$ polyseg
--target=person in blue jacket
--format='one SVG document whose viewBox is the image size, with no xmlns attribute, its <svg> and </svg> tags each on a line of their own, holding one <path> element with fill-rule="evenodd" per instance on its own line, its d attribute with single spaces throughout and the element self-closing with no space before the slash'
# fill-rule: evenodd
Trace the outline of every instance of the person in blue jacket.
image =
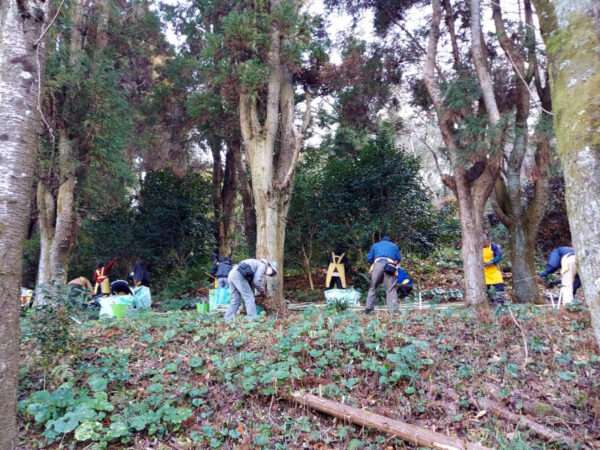
<svg viewBox="0 0 600 450">
<path fill-rule="evenodd" d="M 539 276 L 543 278 L 546 283 L 549 275 L 561 268 L 561 287 L 563 290 L 563 300 L 565 304 L 572 302 L 574 296 L 581 285 L 581 281 L 577 272 L 575 251 L 573 247 L 565 246 L 560 246 L 551 251 L 548 258 L 545 270 L 539 273 Z"/>
<path fill-rule="evenodd" d="M 544 271 L 539 273 L 540 277 L 546 279 L 551 274 L 557 271 L 561 266 L 561 261 L 564 256 L 573 255 L 575 254 L 574 248 L 567 246 L 561 246 L 552 250 L 548 257 L 547 263 Z"/>
<path fill-rule="evenodd" d="M 399 247 L 385 234 L 380 241 L 372 245 L 367 257 L 368 264 L 371 264 L 370 273 L 371 280 L 366 303 L 365 313 L 370 314 L 374 309 L 376 298 L 376 290 L 379 285 L 383 283 L 386 291 L 386 303 L 389 309 L 396 309 L 398 302 L 398 297 L 396 287 L 396 268 L 401 259 L 401 255 Z"/>
<path fill-rule="evenodd" d="M 232 259 L 227 256 L 219 256 L 213 261 L 213 266 L 211 270 L 211 274 L 217 281 L 217 287 L 221 288 L 225 288 L 229 287 L 228 280 L 228 276 L 233 266 Z"/>
<path fill-rule="evenodd" d="M 397 279 L 398 291 L 401 298 L 407 297 L 411 292 L 413 288 L 413 281 L 405 270 L 398 266 L 397 271 Z"/>
</svg>

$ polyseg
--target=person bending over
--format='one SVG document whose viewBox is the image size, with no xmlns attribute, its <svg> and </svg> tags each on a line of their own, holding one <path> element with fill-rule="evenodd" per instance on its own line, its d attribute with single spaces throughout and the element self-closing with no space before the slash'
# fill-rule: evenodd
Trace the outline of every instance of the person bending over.
<svg viewBox="0 0 600 450">
<path fill-rule="evenodd" d="M 397 308 L 398 302 L 398 297 L 396 287 L 396 268 L 401 259 L 401 255 L 399 247 L 391 241 L 388 236 L 384 236 L 380 241 L 372 245 L 367 257 L 368 264 L 371 264 L 370 273 L 371 277 L 366 306 L 364 312 L 368 314 L 372 313 L 374 309 L 376 300 L 376 288 L 383 283 L 386 291 L 386 305 L 392 310 Z"/>
<path fill-rule="evenodd" d="M 581 285 L 581 281 L 577 272 L 577 262 L 575 252 L 572 247 L 564 246 L 560 246 L 551 251 L 548 258 L 545 270 L 539 273 L 546 283 L 548 282 L 548 276 L 557 271 L 560 267 L 561 281 L 561 288 L 562 300 L 564 304 L 572 303 L 574 296 Z"/>
<path fill-rule="evenodd" d="M 276 264 L 265 259 L 247 259 L 242 261 L 237 265 L 233 266 L 228 276 L 228 283 L 231 290 L 231 302 L 225 314 L 224 319 L 229 322 L 234 319 L 241 304 L 242 299 L 244 301 L 247 317 L 252 320 L 256 317 L 256 307 L 254 289 L 263 294 L 266 292 L 266 276 L 273 276 L 277 275 Z"/>
</svg>

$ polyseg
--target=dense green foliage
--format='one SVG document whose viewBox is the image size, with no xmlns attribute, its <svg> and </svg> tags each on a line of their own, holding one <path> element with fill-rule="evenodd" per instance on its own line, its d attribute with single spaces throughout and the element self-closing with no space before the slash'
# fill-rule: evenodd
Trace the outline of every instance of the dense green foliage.
<svg viewBox="0 0 600 450">
<path fill-rule="evenodd" d="M 352 262 L 362 267 L 366 264 L 365 256 L 370 245 L 386 233 L 399 244 L 403 251 L 425 254 L 441 243 L 456 238 L 457 226 L 452 215 L 436 211 L 432 206 L 419 174 L 419 160 L 395 146 L 393 130 L 384 124 L 373 136 L 342 128 L 319 149 L 313 149 L 306 157 L 297 177 L 295 191 L 291 206 L 287 241 L 289 253 L 300 258 L 304 252 L 310 253 L 316 262 L 323 264 L 329 254 L 336 246 L 346 249 Z"/>
<path fill-rule="evenodd" d="M 137 258 L 144 261 L 151 273 L 153 288 L 160 289 L 170 284 L 176 284 L 181 292 L 199 283 L 213 247 L 209 183 L 201 174 L 192 174 L 179 178 L 167 171 L 148 173 L 142 182 L 139 195 L 132 206 L 123 206 L 118 212 L 95 219 L 89 218 L 83 223 L 78 247 L 73 258 L 72 275 L 91 273 L 98 261 L 107 261 L 114 257 L 120 258 L 118 277 L 123 279 Z"/>
</svg>

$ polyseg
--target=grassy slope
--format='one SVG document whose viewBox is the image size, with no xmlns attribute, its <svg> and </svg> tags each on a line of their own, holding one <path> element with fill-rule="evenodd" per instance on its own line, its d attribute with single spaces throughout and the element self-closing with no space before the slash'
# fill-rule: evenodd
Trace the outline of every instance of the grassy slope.
<svg viewBox="0 0 600 450">
<path fill-rule="evenodd" d="M 600 438 L 600 357 L 594 346 L 587 313 L 520 308 L 516 314 L 527 336 L 529 356 L 527 368 L 523 370 L 524 348 L 521 333 L 507 314 L 478 318 L 470 311 L 407 312 L 391 317 L 385 313 L 377 317 L 309 311 L 282 320 L 240 321 L 234 326 L 190 313 L 150 314 L 137 320 L 87 325 L 82 330 L 76 353 L 68 355 L 44 374 L 32 342 L 24 339 L 21 400 L 44 385 L 51 392 L 66 380 L 71 393 L 92 386 L 111 406 L 82 422 L 74 423 L 79 439 L 92 438 L 100 442 L 95 448 L 103 448 L 109 439 L 108 448 L 362 448 L 406 448 L 402 442 L 302 409 L 282 399 L 291 390 L 306 389 L 340 401 L 446 433 L 463 436 L 495 448 L 560 448 L 478 409 L 474 401 L 488 391 L 487 383 L 499 388 L 504 404 L 515 413 L 525 403 L 538 400 L 536 421 L 573 436 L 580 443 Z M 31 449 L 43 444 L 43 425 L 34 423 L 35 401 L 28 401 L 30 413 L 22 412 L 20 448 Z M 88 448 L 92 441 L 76 442 L 73 432 L 55 438 L 65 446 L 76 443 L 76 448 Z M 59 408 L 53 400 L 55 418 L 65 413 L 69 408 Z"/>
</svg>

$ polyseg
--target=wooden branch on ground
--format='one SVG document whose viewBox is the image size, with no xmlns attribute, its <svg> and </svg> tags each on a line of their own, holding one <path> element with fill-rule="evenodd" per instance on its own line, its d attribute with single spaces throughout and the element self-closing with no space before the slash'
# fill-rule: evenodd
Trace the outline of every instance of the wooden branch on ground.
<svg viewBox="0 0 600 450">
<path fill-rule="evenodd" d="M 569 437 L 559 432 L 550 429 L 522 415 L 516 414 L 510 411 L 499 403 L 488 398 L 478 399 L 479 406 L 482 410 L 486 410 L 499 417 L 517 425 L 523 425 L 541 437 L 554 442 L 567 444 L 571 448 L 576 448 L 576 442 Z"/>
<path fill-rule="evenodd" d="M 349 422 L 362 426 L 371 428 L 397 437 L 411 443 L 436 449 L 452 450 L 456 449 L 475 450 L 484 450 L 488 448 L 478 444 L 466 442 L 462 439 L 441 434 L 422 427 L 396 420 L 364 410 L 346 405 L 311 394 L 296 392 L 289 397 L 292 401 Z"/>
<path fill-rule="evenodd" d="M 528 350 L 527 337 L 523 328 L 519 322 L 517 320 L 512 311 L 512 309 L 509 305 L 508 310 L 511 317 L 511 318 L 519 330 L 521 334 L 523 342 L 524 350 L 524 359 L 522 367 L 524 371 L 525 370 L 528 362 Z"/>
</svg>

